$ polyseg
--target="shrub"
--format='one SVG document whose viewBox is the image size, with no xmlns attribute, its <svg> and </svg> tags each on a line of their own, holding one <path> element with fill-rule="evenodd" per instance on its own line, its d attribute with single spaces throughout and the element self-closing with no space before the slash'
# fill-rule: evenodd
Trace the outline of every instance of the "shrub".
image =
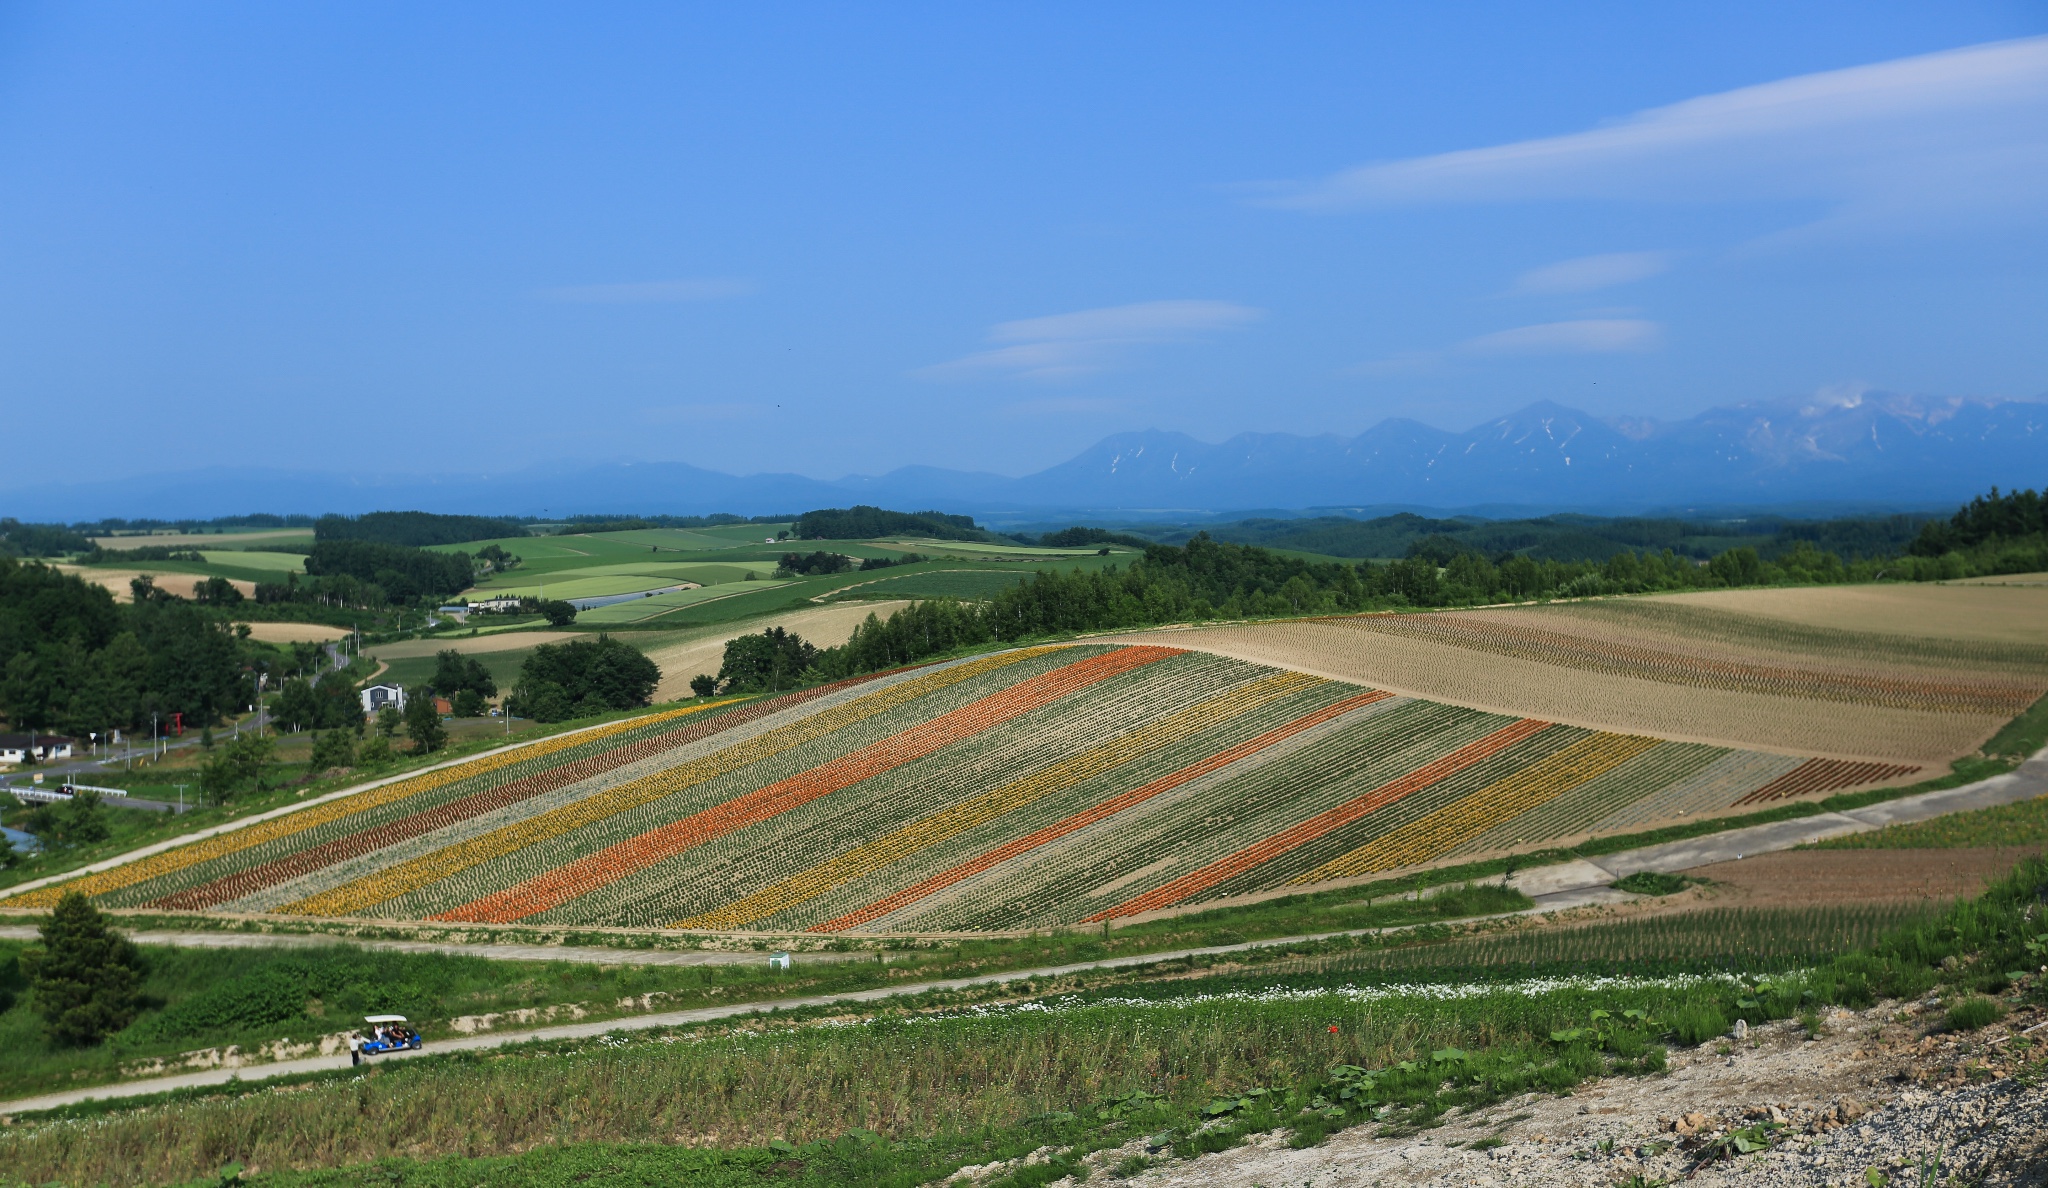
<svg viewBox="0 0 2048 1188">
<path fill-rule="evenodd" d="M 1697 1045 L 1725 1034 L 1732 1024 L 1717 1004 L 1703 1002 L 1689 1002 L 1673 1010 L 1669 1020 L 1672 1034 L 1679 1042 L 1689 1045 Z"/>
<path fill-rule="evenodd" d="M 1946 1014 L 1947 1025 L 1953 1030 L 1961 1031 L 1978 1029 L 2002 1019 L 2007 1013 L 2005 1005 L 1995 999 L 1982 996 L 1969 996 L 1951 1005 Z"/>
<path fill-rule="evenodd" d="M 1613 883 L 1615 889 L 1634 894 L 1649 896 L 1667 896 L 1681 891 L 1693 881 L 1682 876 L 1651 871 L 1639 871 Z"/>
</svg>

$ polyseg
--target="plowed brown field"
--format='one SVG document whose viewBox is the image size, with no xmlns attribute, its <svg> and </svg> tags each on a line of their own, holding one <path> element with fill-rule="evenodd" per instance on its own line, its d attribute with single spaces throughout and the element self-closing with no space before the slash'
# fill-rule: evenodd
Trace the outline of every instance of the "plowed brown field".
<svg viewBox="0 0 2048 1188">
<path fill-rule="evenodd" d="M 1869 851 L 1796 850 L 1767 854 L 1697 868 L 1684 873 L 1713 881 L 1710 895 L 1702 906 L 1800 906 L 1908 900 L 1945 901 L 1978 895 L 1990 882 L 2009 874 L 2017 863 L 2040 850 L 2026 847 Z"/>
<path fill-rule="evenodd" d="M 1362 616 L 1134 634 L 1122 638 L 1154 640 L 1497 712 L 1684 740 L 1842 758 L 1935 763 L 1967 754 L 2048 691 L 2048 591 L 1947 587 L 1876 587 L 1847 590 L 1740 591 L 1437 613 Z M 1871 628 L 1923 620 L 1929 629 L 1908 634 Z"/>
<path fill-rule="evenodd" d="M 1760 590 L 1707 591 L 1667 596 L 1656 599 L 1836 629 L 1985 642 L 2048 645 L 2048 587 L 2033 585 L 1991 585 L 1995 581 L 2020 579 L 1987 579 L 1986 584 L 1900 584 Z"/>
</svg>

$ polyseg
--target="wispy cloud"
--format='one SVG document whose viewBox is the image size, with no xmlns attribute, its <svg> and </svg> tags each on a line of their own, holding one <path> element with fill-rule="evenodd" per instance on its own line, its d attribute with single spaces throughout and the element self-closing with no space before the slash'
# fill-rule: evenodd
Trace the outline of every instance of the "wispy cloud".
<svg viewBox="0 0 2048 1188">
<path fill-rule="evenodd" d="M 1519 276 L 1511 293 L 1518 295 L 1565 294 L 1586 292 L 1648 278 L 1669 270 L 1673 253 L 1658 251 L 1643 251 L 1594 255 L 1564 260 L 1528 271 Z"/>
<path fill-rule="evenodd" d="M 1135 347 L 1186 341 L 1215 332 L 1239 328 L 1259 319 L 1263 311 L 1231 302 L 1200 300 L 1169 300 L 1108 307 L 1000 323 L 990 330 L 988 341 L 1003 345 L 923 369 L 919 373 L 931 378 L 954 379 L 992 373 L 1040 379 L 1063 379 L 1102 371 L 1124 364 Z"/>
<path fill-rule="evenodd" d="M 1675 200 L 1818 199 L 1861 214 L 2003 209 L 2037 218 L 2048 202 L 2048 37 L 2035 37 L 1784 79 L 1650 109 L 1583 132 L 1356 167 L 1265 200 L 1311 211 L 1450 201 L 1511 201 L 1578 198 Z"/>
<path fill-rule="evenodd" d="M 1656 349 L 1663 341 L 1662 329 L 1658 323 L 1640 319 L 1604 318 L 1553 322 L 1508 329 L 1470 339 L 1459 345 L 1460 352 L 1478 355 L 1591 354 L 1638 352 Z"/>
<path fill-rule="evenodd" d="M 568 286 L 540 290 L 535 294 L 542 299 L 561 302 L 601 304 L 694 302 L 741 296 L 754 292 L 757 287 L 753 282 L 735 278 L 695 278 L 672 280 Z"/>
</svg>

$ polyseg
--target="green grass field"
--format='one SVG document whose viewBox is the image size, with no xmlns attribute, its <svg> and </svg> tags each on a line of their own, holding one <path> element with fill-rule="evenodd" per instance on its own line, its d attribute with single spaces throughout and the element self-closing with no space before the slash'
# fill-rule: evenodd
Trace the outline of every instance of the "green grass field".
<svg viewBox="0 0 2048 1188">
<path fill-rule="evenodd" d="M 246 570 L 257 570 L 271 573 L 274 579 L 288 572 L 302 572 L 307 558 L 305 554 L 285 552 L 207 550 L 202 552 L 209 565 Z"/>
<path fill-rule="evenodd" d="M 1022 582 L 1030 576 L 1030 571 L 1019 569 L 999 570 L 958 568 L 918 565 L 909 568 L 914 572 L 864 574 L 865 581 L 845 589 L 833 597 L 847 599 L 903 599 L 954 598 L 966 600 L 984 599 Z"/>
<path fill-rule="evenodd" d="M 2022 802 L 1948 816 L 1911 824 L 1888 826 L 1879 830 L 1826 840 L 1807 848 L 1848 850 L 1877 849 L 1959 848 L 2022 846 L 2048 847 L 2048 797 L 2039 797 Z"/>
</svg>

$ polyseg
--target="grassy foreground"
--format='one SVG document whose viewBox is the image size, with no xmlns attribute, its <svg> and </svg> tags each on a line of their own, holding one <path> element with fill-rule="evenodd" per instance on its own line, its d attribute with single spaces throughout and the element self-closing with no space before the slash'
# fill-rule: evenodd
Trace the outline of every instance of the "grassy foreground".
<svg viewBox="0 0 2048 1188">
<path fill-rule="evenodd" d="M 538 1011 L 536 1022 L 592 1019 L 861 990 L 1003 970 L 1093 961 L 1121 953 L 1242 941 L 1245 933 L 1207 922 L 1104 939 L 1087 934 L 993 940 L 891 954 L 887 964 L 871 959 L 802 962 L 786 972 L 766 965 L 607 966 L 561 961 L 506 961 L 462 955 L 397 953 L 344 944 L 302 948 L 177 948 L 146 945 L 143 995 L 150 1008 L 106 1044 L 87 1049 L 50 1047 L 14 972 L 25 942 L 0 941 L 0 1100 L 122 1079 L 122 1069 L 158 1059 L 174 1064 L 182 1052 L 235 1045 L 250 1053 L 295 1041 L 299 1046 L 354 1027 L 366 1013 L 405 1013 L 430 1041 L 458 1033 L 452 1020 L 495 1012 Z M 1429 924 L 1527 908 L 1528 898 L 1500 886 L 1480 886 L 1419 900 L 1366 904 L 1253 905 L 1226 922 L 1264 937 L 1319 923 L 1325 930 Z"/>
<path fill-rule="evenodd" d="M 1049 1145 L 1064 1152 L 1050 1163 L 1021 1168 L 1002 1183 L 1042 1185 L 1065 1174 L 1078 1154 L 1148 1135 L 1161 1154 L 1190 1155 L 1284 1126 L 1303 1144 L 1344 1126 L 1425 1127 L 1453 1105 L 1479 1105 L 1530 1090 L 1561 1091 L 1595 1075 L 1655 1072 L 1667 1042 L 1702 1043 L 1742 1017 L 1754 1022 L 1945 987 L 1964 994 L 2042 994 L 2030 970 L 2048 957 L 2048 923 L 2036 906 L 2048 891 L 2048 861 L 2032 859 L 1978 899 L 1894 929 L 1862 949 L 1791 972 L 1627 977 L 1627 945 L 1603 953 L 1557 949 L 1586 972 L 1575 978 L 1471 984 L 1437 982 L 1416 962 L 1409 983 L 1330 986 L 1329 970 L 1253 992 L 1228 973 L 1153 988 L 1168 998 L 1082 994 L 997 1009 L 879 1016 L 867 1022 L 608 1037 L 568 1050 L 521 1050 L 409 1062 L 254 1091 L 231 1090 L 71 1120 L 25 1121 L 0 1134 L 0 1167 L 25 1182 L 136 1184 L 219 1182 L 217 1168 L 237 1161 L 262 1183 L 455 1185 L 798 1184 L 910 1185 Z M 1734 958 L 1764 930 L 1809 928 L 1797 912 L 1736 934 L 1722 956 Z"/>
</svg>

